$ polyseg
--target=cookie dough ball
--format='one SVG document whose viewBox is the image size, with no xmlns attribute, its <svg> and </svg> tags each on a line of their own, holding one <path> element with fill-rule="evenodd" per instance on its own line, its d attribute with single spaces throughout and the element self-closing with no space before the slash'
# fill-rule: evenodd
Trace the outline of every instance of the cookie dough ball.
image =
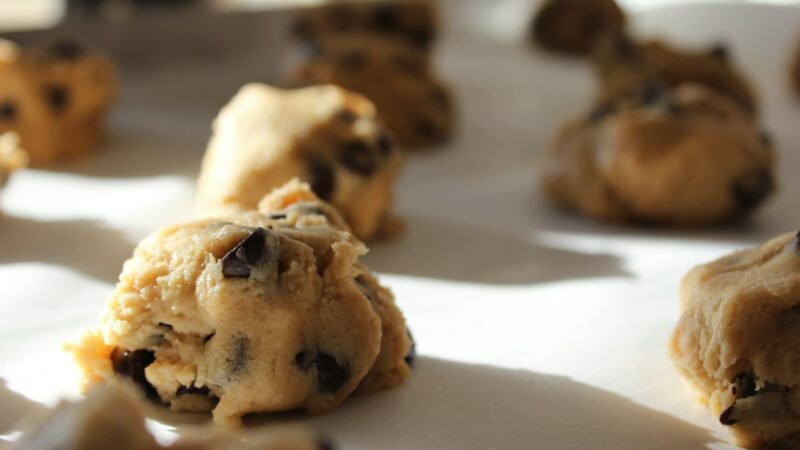
<svg viewBox="0 0 800 450">
<path fill-rule="evenodd" d="M 645 224 L 689 226 L 712 224 L 749 215 L 763 203 L 773 190 L 773 153 L 766 135 L 755 130 L 750 117 L 734 102 L 699 85 L 685 84 L 669 91 L 654 85 L 647 85 L 636 95 L 600 104 L 588 115 L 565 126 L 558 135 L 546 161 L 544 189 L 554 201 L 562 205 L 599 218 Z"/>
<path fill-rule="evenodd" d="M 606 96 L 611 97 L 624 93 L 639 86 L 647 80 L 654 80 L 673 87 L 685 83 L 701 84 L 707 88 L 730 97 L 746 110 L 754 114 L 757 109 L 757 102 L 750 84 L 733 64 L 730 50 L 721 43 L 704 50 L 691 51 L 674 48 L 661 41 L 654 40 L 638 44 L 625 35 L 607 35 L 596 48 L 594 62 L 601 79 Z"/>
<path fill-rule="evenodd" d="M 9 132 L 0 134 L 0 187 L 4 186 L 12 172 L 13 172 L 28 165 L 28 156 L 27 152 L 20 148 L 18 136 L 14 133 Z"/>
<path fill-rule="evenodd" d="M 319 450 L 333 449 L 331 445 L 304 428 L 295 426 L 274 426 L 240 435 L 215 430 L 193 429 L 191 438 L 182 438 L 170 446 L 160 446 L 146 428 L 141 402 L 128 388 L 117 383 L 91 389 L 85 399 L 77 402 L 62 402 L 33 430 L 24 434 L 14 447 L 20 450 L 105 450 L 111 448 L 122 450 Z"/>
<path fill-rule="evenodd" d="M 347 32 L 367 32 L 403 40 L 423 51 L 429 49 L 436 39 L 438 15 L 435 5 L 429 0 L 380 0 L 378 1 L 336 1 L 310 10 L 298 19 L 294 27 L 294 36 L 298 39 L 314 45 L 320 44 L 332 35 Z"/>
<path fill-rule="evenodd" d="M 334 86 L 321 86 L 289 91 L 256 84 L 244 86 L 214 121 L 214 132 L 206 153 L 198 183 L 199 207 L 211 213 L 254 209 L 261 198 L 275 188 L 296 177 L 308 182 L 317 195 L 337 207 L 355 234 L 362 239 L 370 239 L 383 234 L 393 221 L 389 216 L 393 195 L 394 183 L 402 168 L 402 154 L 377 120 L 374 106 L 363 97 Z"/>
<path fill-rule="evenodd" d="M 614 0 L 545 0 L 536 13 L 530 28 L 531 39 L 546 49 L 556 52 L 577 55 L 589 54 L 597 41 L 604 33 L 620 33 L 624 30 L 626 22 L 626 15 Z"/>
<path fill-rule="evenodd" d="M 96 147 L 102 137 L 104 116 L 111 104 L 115 89 L 115 71 L 106 58 L 71 42 L 61 41 L 39 49 L 22 52 L 5 43 L 5 50 L 0 52 L 0 132 L 13 131 L 19 135 L 23 147 L 29 152 L 31 164 L 35 166 L 43 166 L 88 153 Z"/>
<path fill-rule="evenodd" d="M 411 371 L 405 359 L 412 346 L 405 322 L 392 297 L 357 259 L 368 249 L 351 235 L 333 207 L 318 200 L 307 185 L 294 181 L 266 196 L 256 211 L 165 228 L 144 240 L 126 263 L 117 286 L 103 313 L 100 329 L 88 333 L 70 348 L 89 383 L 118 376 L 129 378 L 176 411 L 212 411 L 215 423 L 226 426 L 238 426 L 244 414 L 305 409 L 314 414 L 329 412 L 352 393 L 377 391 L 401 384 Z"/>
<path fill-rule="evenodd" d="M 670 345 L 671 354 L 679 371 L 700 394 L 700 398 L 733 434 L 737 444 L 746 448 L 798 448 L 800 441 L 800 315 L 800 241 L 793 232 L 776 238 L 756 249 L 741 251 L 694 269 L 684 279 L 681 288 L 682 315 L 676 327 Z"/>
<path fill-rule="evenodd" d="M 301 86 L 324 84 L 334 84 L 362 94 L 371 100 L 377 108 L 379 115 L 403 147 L 411 149 L 428 147 L 443 143 L 448 140 L 452 132 L 454 111 L 453 102 L 448 88 L 436 78 L 426 55 L 403 43 L 395 40 L 357 34 L 340 34 L 328 38 L 307 61 L 294 72 L 291 78 L 291 84 Z"/>
</svg>

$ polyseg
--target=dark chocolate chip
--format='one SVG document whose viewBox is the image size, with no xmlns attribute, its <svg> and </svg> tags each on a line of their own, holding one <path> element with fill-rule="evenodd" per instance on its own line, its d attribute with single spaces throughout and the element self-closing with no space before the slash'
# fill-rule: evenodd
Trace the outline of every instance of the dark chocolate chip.
<svg viewBox="0 0 800 450">
<path fill-rule="evenodd" d="M 313 26 L 310 20 L 304 18 L 299 20 L 294 23 L 292 27 L 291 34 L 295 37 L 302 40 L 313 40 L 315 32 L 314 34 Z"/>
<path fill-rule="evenodd" d="M 634 43 L 628 36 L 620 35 L 615 39 L 614 44 L 614 52 L 621 58 L 625 60 L 638 60 L 640 55 L 637 47 Z"/>
<path fill-rule="evenodd" d="M 374 7 L 372 14 L 373 23 L 375 28 L 381 31 L 393 31 L 398 29 L 401 25 L 399 15 L 399 11 L 397 6 L 392 4 L 379 4 Z"/>
<path fill-rule="evenodd" d="M 284 213 L 271 213 L 268 217 L 272 220 L 283 220 L 287 218 L 287 215 Z"/>
<path fill-rule="evenodd" d="M 46 49 L 47 55 L 53 58 L 68 61 L 73 61 L 79 58 L 85 53 L 85 49 L 82 45 L 75 41 L 67 39 L 62 39 L 50 44 Z"/>
<path fill-rule="evenodd" d="M 772 147 L 773 145 L 773 140 L 772 135 L 768 132 L 764 130 L 762 130 L 759 134 L 759 141 L 766 147 Z"/>
<path fill-rule="evenodd" d="M 745 210 L 752 210 L 759 206 L 769 195 L 773 191 L 774 185 L 774 181 L 770 172 L 765 169 L 758 169 L 747 174 L 738 180 L 732 187 L 732 193 L 734 200 L 739 207 Z"/>
<path fill-rule="evenodd" d="M 430 46 L 434 39 L 434 35 L 433 32 L 427 29 L 416 29 L 408 32 L 408 36 L 412 43 L 419 47 L 425 48 Z"/>
<path fill-rule="evenodd" d="M 411 341 L 411 345 L 408 352 L 404 358 L 405 362 L 408 366 L 413 368 L 414 362 L 416 358 L 416 344 L 412 334 L 407 327 L 407 335 Z"/>
<path fill-rule="evenodd" d="M 66 109 L 69 103 L 69 94 L 65 87 L 57 85 L 50 85 L 45 88 L 45 96 L 52 110 L 56 113 L 61 113 Z"/>
<path fill-rule="evenodd" d="M 664 92 L 662 88 L 658 83 L 653 80 L 649 80 L 643 87 L 640 93 L 640 97 L 643 105 L 647 106 L 651 106 L 655 104 L 663 98 Z"/>
<path fill-rule="evenodd" d="M 227 371 L 230 377 L 233 378 L 245 371 L 249 362 L 250 342 L 248 337 L 240 334 L 234 337 L 231 346 L 231 353 L 226 360 Z"/>
<path fill-rule="evenodd" d="M 227 278 L 249 278 L 253 268 L 256 265 L 266 257 L 267 250 L 265 245 L 266 241 L 266 230 L 262 228 L 258 228 L 245 238 L 225 255 L 222 259 L 222 269 L 223 275 Z"/>
<path fill-rule="evenodd" d="M 349 70 L 361 70 L 365 68 L 367 64 L 367 55 L 362 51 L 357 49 L 353 49 L 342 54 L 339 58 L 339 64 L 343 67 Z"/>
<path fill-rule="evenodd" d="M 329 200 L 334 192 L 336 185 L 335 175 L 332 169 L 327 163 L 317 160 L 311 160 L 309 167 L 309 183 L 313 192 L 323 200 Z"/>
<path fill-rule="evenodd" d="M 373 174 L 377 168 L 378 164 L 376 156 L 372 150 L 364 141 L 356 140 L 347 143 L 340 148 L 339 153 L 339 160 L 346 168 L 363 176 L 367 177 Z"/>
<path fill-rule="evenodd" d="M 747 398 L 753 396 L 757 393 L 757 389 L 755 376 L 751 373 L 741 373 L 733 381 L 734 385 L 732 391 L 738 398 Z"/>
<path fill-rule="evenodd" d="M 317 444 L 317 448 L 320 450 L 334 450 L 336 449 L 335 445 L 326 437 L 322 436 L 318 439 Z"/>
<path fill-rule="evenodd" d="M 739 421 L 736 419 L 732 418 L 733 413 L 735 404 L 732 405 L 725 409 L 721 414 L 719 418 L 720 423 L 727 426 L 734 425 Z"/>
<path fill-rule="evenodd" d="M 348 109 L 342 109 L 336 114 L 336 118 L 341 121 L 347 123 L 351 123 L 356 122 L 357 118 L 356 114 L 352 111 Z"/>
<path fill-rule="evenodd" d="M 394 141 L 388 134 L 384 132 L 379 135 L 377 139 L 377 147 L 381 154 L 385 156 L 389 154 L 393 149 L 395 145 Z"/>
<path fill-rule="evenodd" d="M 204 344 L 208 343 L 215 335 L 215 333 L 213 333 L 209 335 L 204 337 Z"/>
<path fill-rule="evenodd" d="M 596 107 L 590 112 L 589 117 L 590 122 L 595 124 L 601 122 L 607 117 L 615 113 L 616 111 L 616 105 L 612 102 L 608 101 L 600 104 Z"/>
<path fill-rule="evenodd" d="M 421 119 L 416 122 L 415 128 L 418 134 L 425 138 L 430 139 L 437 140 L 442 138 L 443 131 L 435 124 L 429 120 L 425 119 Z"/>
<path fill-rule="evenodd" d="M 723 62 L 727 62 L 730 54 L 728 47 L 724 44 L 720 43 L 716 43 L 709 52 L 709 56 L 710 56 Z"/>
<path fill-rule="evenodd" d="M 0 121 L 8 121 L 12 120 L 16 117 L 17 113 L 17 109 L 15 104 L 9 100 L 4 102 L 0 103 Z"/>
<path fill-rule="evenodd" d="M 302 350 L 296 354 L 294 360 L 295 365 L 299 368 L 303 370 L 308 370 L 311 366 L 314 361 L 313 360 L 312 352 L 304 350 Z"/>
<path fill-rule="evenodd" d="M 155 361 L 155 356 L 153 351 L 141 349 L 132 351 L 115 348 L 112 353 L 111 358 L 112 366 L 115 372 L 121 376 L 131 379 L 136 384 L 140 386 L 150 398 L 158 398 L 157 391 L 147 379 L 145 373 L 145 369 Z"/>
<path fill-rule="evenodd" d="M 346 364 L 341 364 L 332 356 L 324 352 L 320 351 L 313 362 L 317 369 L 317 386 L 320 392 L 329 393 L 333 393 L 339 390 L 347 381 L 350 375 L 349 369 Z"/>
<path fill-rule="evenodd" d="M 163 327 L 169 329 L 167 330 L 172 330 L 173 328 L 173 326 L 169 324 L 163 322 L 159 322 L 158 325 L 159 327 Z"/>
<path fill-rule="evenodd" d="M 176 394 L 178 397 L 186 395 L 197 395 L 208 396 L 211 394 L 209 389 L 205 386 L 201 387 L 197 387 L 193 384 L 190 386 L 181 386 L 177 389 Z"/>
</svg>

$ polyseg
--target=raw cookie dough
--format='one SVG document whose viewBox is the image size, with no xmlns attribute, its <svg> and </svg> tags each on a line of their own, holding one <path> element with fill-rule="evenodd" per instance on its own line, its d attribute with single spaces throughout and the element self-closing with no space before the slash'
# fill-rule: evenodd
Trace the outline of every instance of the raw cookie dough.
<svg viewBox="0 0 800 450">
<path fill-rule="evenodd" d="M 96 147 L 102 137 L 104 116 L 114 97 L 115 75 L 112 65 L 104 56 L 88 51 L 74 43 L 66 41 L 55 42 L 43 48 L 23 52 L 7 41 L 0 43 L 0 133 L 13 130 L 20 136 L 22 147 L 28 150 L 32 166 L 43 166 L 88 153 Z"/>
<path fill-rule="evenodd" d="M 141 403 L 125 386 L 112 383 L 91 390 L 83 400 L 76 402 L 63 401 L 40 423 L 32 430 L 22 436 L 14 448 L 21 450 L 136 450 L 333 450 L 330 444 L 301 427 L 285 426 L 276 426 L 239 435 L 216 431 L 211 432 L 204 429 L 192 429 L 193 438 L 183 438 L 168 446 L 160 446 L 147 429 Z"/>
<path fill-rule="evenodd" d="M 452 134 L 454 110 L 453 103 L 449 90 L 433 73 L 428 56 L 408 45 L 396 40 L 353 33 L 331 36 L 317 47 L 317 51 L 292 74 L 290 84 L 300 86 L 332 84 L 363 94 L 375 104 L 379 115 L 404 148 L 420 148 L 433 146 L 445 142 Z"/>
<path fill-rule="evenodd" d="M 310 10 L 302 15 L 295 24 L 294 33 L 296 38 L 314 45 L 324 42 L 330 35 L 346 32 L 366 32 L 401 39 L 422 50 L 428 50 L 435 40 L 438 14 L 435 6 L 431 0 L 381 0 L 373 2 L 361 1 L 336 1 Z"/>
<path fill-rule="evenodd" d="M 768 136 L 755 128 L 749 115 L 731 100 L 699 85 L 685 84 L 670 90 L 654 85 L 644 85 L 637 94 L 598 104 L 589 115 L 565 126 L 558 135 L 546 161 L 543 186 L 546 192 L 557 203 L 588 215 L 610 220 L 660 225 L 695 226 L 716 223 L 745 216 L 756 210 L 773 191 L 774 156 Z"/>
<path fill-rule="evenodd" d="M 713 414 L 731 430 L 738 445 L 747 448 L 800 448 L 800 319 L 800 242 L 793 232 L 771 240 L 759 248 L 738 252 L 694 269 L 684 278 L 681 288 L 682 314 L 670 343 L 671 354 L 679 371 L 698 392 Z"/>
<path fill-rule="evenodd" d="M 387 233 L 394 220 L 389 217 L 395 181 L 401 170 L 403 157 L 381 125 L 376 120 L 374 106 L 363 97 L 334 86 L 321 86 L 297 90 L 286 91 L 263 85 L 252 84 L 244 87 L 221 112 L 214 123 L 214 132 L 209 144 L 198 183 L 198 200 L 200 208 L 215 213 L 255 209 L 261 197 L 295 177 L 308 182 L 317 195 L 337 207 L 357 237 L 367 240 Z"/>
<path fill-rule="evenodd" d="M 613 97 L 636 88 L 646 81 L 655 80 L 672 87 L 688 82 L 700 84 L 732 98 L 748 111 L 754 114 L 757 109 L 757 101 L 750 85 L 733 64 L 730 50 L 720 43 L 704 50 L 690 51 L 674 48 L 661 41 L 655 40 L 639 43 L 624 35 L 608 35 L 603 38 L 596 48 L 594 62 L 601 79 L 606 97 Z"/>
<path fill-rule="evenodd" d="M 4 186 L 12 172 L 24 167 L 28 164 L 28 155 L 23 149 L 19 148 L 19 140 L 16 134 L 11 132 L 0 134 L 0 187 Z"/>
<path fill-rule="evenodd" d="M 579 55 L 591 52 L 597 40 L 605 33 L 620 33 L 625 29 L 626 17 L 624 12 L 614 0 L 545 0 L 536 13 L 530 27 L 530 38 L 544 48 L 556 52 Z"/>
<path fill-rule="evenodd" d="M 143 240 L 125 265 L 118 284 L 103 313 L 100 330 L 91 330 L 70 349 L 89 383 L 118 375 L 132 379 L 176 411 L 212 411 L 216 424 L 236 427 L 244 414 L 305 409 L 314 414 L 330 411 L 352 393 L 368 393 L 401 384 L 411 371 L 405 359 L 412 345 L 403 317 L 391 296 L 358 260 L 368 249 L 351 235 L 333 207 L 318 200 L 307 185 L 294 181 L 266 196 L 257 210 L 217 219 L 211 219 L 166 228 Z"/>
</svg>

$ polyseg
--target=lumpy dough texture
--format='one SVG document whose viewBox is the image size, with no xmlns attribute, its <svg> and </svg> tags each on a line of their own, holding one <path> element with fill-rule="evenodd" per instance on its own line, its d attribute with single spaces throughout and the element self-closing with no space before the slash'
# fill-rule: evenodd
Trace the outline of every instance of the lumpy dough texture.
<svg viewBox="0 0 800 450">
<path fill-rule="evenodd" d="M 363 97 L 334 86 L 323 86 L 287 91 L 253 83 L 244 87 L 222 111 L 214 122 L 214 132 L 209 144 L 198 183 L 199 206 L 210 214 L 254 209 L 261 198 L 275 188 L 296 177 L 308 182 L 317 195 L 337 207 L 355 234 L 363 240 L 387 233 L 385 228 L 392 223 L 389 213 L 393 199 L 394 183 L 402 168 L 402 154 L 393 144 L 392 140 L 376 119 L 374 106 Z"/>
<path fill-rule="evenodd" d="M 31 165 L 43 166 L 90 152 L 98 145 L 103 133 L 103 119 L 114 97 L 115 85 L 115 74 L 112 66 L 106 58 L 71 42 L 59 41 L 42 48 L 23 52 L 7 41 L 0 44 L 0 132 L 11 131 L 18 133 L 23 147 L 29 152 Z"/>
<path fill-rule="evenodd" d="M 422 50 L 429 49 L 436 39 L 438 15 L 435 5 L 429 0 L 393 0 L 365 1 L 336 1 L 308 11 L 297 20 L 294 27 L 294 35 L 297 39 L 315 45 L 323 42 L 332 35 L 347 32 L 363 32 L 401 39 Z"/>
<path fill-rule="evenodd" d="M 681 288 L 682 314 L 671 341 L 671 353 L 679 371 L 699 393 L 714 415 L 731 430 L 738 445 L 748 448 L 799 448 L 800 441 L 800 245 L 795 234 L 786 234 L 768 242 L 760 248 L 738 252 L 692 270 L 684 279 Z"/>
<path fill-rule="evenodd" d="M 543 47 L 552 51 L 570 54 L 589 54 L 599 38 L 605 33 L 618 33 L 624 30 L 626 22 L 626 16 L 615 0 L 546 0 L 536 13 L 530 28 L 530 36 Z"/>
<path fill-rule="evenodd" d="M 557 203 L 589 215 L 610 220 L 659 225 L 696 226 L 740 218 L 754 211 L 773 191 L 773 154 L 768 136 L 755 129 L 748 114 L 730 100 L 700 86 L 687 84 L 671 90 L 654 85 L 645 85 L 635 94 L 598 104 L 590 114 L 564 127 L 558 135 L 545 163 L 544 189 Z"/>
<path fill-rule="evenodd" d="M 757 100 L 749 83 L 734 65 L 731 52 L 725 45 L 718 44 L 706 49 L 692 51 L 672 47 L 661 41 L 655 40 L 639 43 L 624 35 L 606 35 L 596 47 L 594 62 L 597 70 L 601 78 L 605 95 L 611 97 L 625 93 L 640 86 L 643 82 L 656 81 L 673 87 L 686 83 L 701 84 L 707 88 L 729 97 L 750 113 L 755 113 L 757 109 Z"/>
<path fill-rule="evenodd" d="M 143 240 L 125 265 L 118 284 L 102 316 L 100 329 L 87 334 L 71 349 L 90 382 L 117 374 L 130 378 L 177 411 L 213 411 L 215 423 L 236 427 L 244 414 L 304 409 L 316 414 L 330 411 L 354 391 L 368 393 L 402 383 L 410 371 L 405 359 L 412 345 L 404 321 L 391 296 L 357 260 L 367 249 L 351 235 L 334 208 L 318 200 L 307 186 L 294 180 L 263 199 L 258 210 L 166 228 Z"/>
<path fill-rule="evenodd" d="M 374 103 L 381 118 L 403 147 L 411 149 L 429 147 L 445 142 L 452 133 L 454 118 L 453 100 L 447 87 L 434 74 L 428 56 L 407 44 L 395 39 L 357 33 L 344 33 L 330 36 L 291 74 L 290 84 L 301 86 L 324 84 L 334 84 L 362 94 Z"/>
<path fill-rule="evenodd" d="M 20 450 L 105 450 L 109 449 L 126 450 L 332 450 L 332 446 L 304 428 L 295 426 L 277 426 L 238 435 L 231 433 L 193 429 L 191 438 L 183 438 L 168 446 L 159 445 L 145 426 L 145 418 L 141 403 L 125 386 L 112 383 L 106 386 L 93 388 L 82 401 L 74 402 L 62 402 L 42 421 L 33 429 L 24 434 L 14 447 Z"/>
</svg>

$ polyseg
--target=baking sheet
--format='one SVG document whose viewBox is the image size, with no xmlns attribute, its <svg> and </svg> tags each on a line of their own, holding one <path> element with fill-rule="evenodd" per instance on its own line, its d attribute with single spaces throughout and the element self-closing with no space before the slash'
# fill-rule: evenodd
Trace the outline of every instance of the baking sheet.
<svg viewBox="0 0 800 450">
<path fill-rule="evenodd" d="M 559 122 L 584 110 L 594 89 L 587 63 L 534 52 L 519 40 L 532 5 L 520 0 L 447 2 L 446 30 L 437 52 L 437 66 L 458 92 L 460 133 L 444 150 L 411 157 L 398 188 L 397 211 L 408 220 L 408 233 L 399 240 L 374 245 L 366 260 L 394 291 L 416 337 L 420 356 L 413 375 L 404 386 L 371 396 L 350 399 L 333 413 L 317 417 L 294 413 L 256 419 L 254 423 L 299 420 L 321 429 L 345 449 L 541 448 L 546 449 L 731 449 L 725 430 L 693 398 L 666 358 L 666 343 L 678 315 L 677 286 L 683 274 L 694 265 L 800 226 L 797 210 L 800 131 L 800 101 L 791 95 L 785 78 L 787 61 L 800 29 L 800 8 L 749 4 L 696 4 L 641 11 L 634 19 L 638 32 L 689 44 L 721 39 L 730 43 L 737 61 L 754 81 L 762 98 L 764 127 L 773 132 L 780 152 L 780 193 L 754 220 L 737 226 L 693 232 L 628 228 L 590 221 L 551 208 L 537 192 L 537 162 Z M 0 433 L 13 440 L 16 419 L 28 412 L 40 413 L 62 396 L 76 396 L 77 373 L 59 344 L 94 322 L 122 266 L 137 241 L 160 226 L 192 217 L 194 183 L 214 113 L 244 81 L 276 81 L 276 63 L 287 56 L 267 38 L 210 67 L 197 61 L 127 72 L 107 147 L 95 158 L 66 165 L 55 171 L 27 170 L 16 175 L 3 193 L 0 238 Z M 207 417 L 161 413 L 159 429 L 165 438 Z"/>
</svg>

